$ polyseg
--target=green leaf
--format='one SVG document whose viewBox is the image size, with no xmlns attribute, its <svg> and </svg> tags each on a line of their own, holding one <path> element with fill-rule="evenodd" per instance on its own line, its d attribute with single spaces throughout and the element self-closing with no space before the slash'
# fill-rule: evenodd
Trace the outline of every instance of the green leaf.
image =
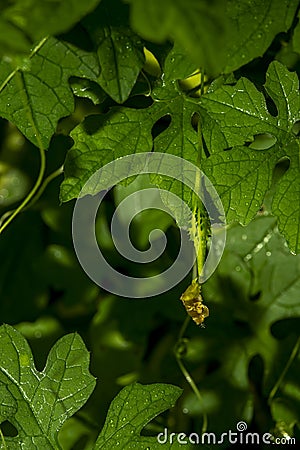
<svg viewBox="0 0 300 450">
<path fill-rule="evenodd" d="M 230 151 L 220 152 L 212 156 L 204 162 L 204 169 L 206 174 L 214 184 L 221 198 L 226 214 L 226 219 L 230 223 L 236 220 L 246 225 L 255 215 L 261 206 L 265 192 L 269 189 L 271 185 L 273 169 L 280 156 L 280 152 L 273 149 L 268 151 L 256 151 L 246 147 L 236 147 Z"/>
<path fill-rule="evenodd" d="M 90 99 L 95 105 L 102 103 L 105 99 L 107 97 L 106 94 L 97 83 L 88 79 L 81 78 L 75 77 L 71 77 L 69 81 L 74 94 L 79 97 L 86 98 Z"/>
<path fill-rule="evenodd" d="M 95 386 L 95 380 L 88 371 L 89 355 L 81 338 L 76 334 L 69 334 L 60 339 L 53 347 L 50 352 L 43 372 L 38 372 L 35 368 L 32 354 L 27 342 L 21 334 L 9 325 L 2 325 L 0 329 L 1 348 L 0 371 L 0 388 L 5 397 L 5 403 L 1 407 L 1 422 L 7 420 L 15 426 L 18 431 L 17 437 L 5 437 L 8 448 L 55 449 L 59 448 L 57 442 L 57 434 L 65 420 L 79 410 L 89 397 Z"/>
<path fill-rule="evenodd" d="M 131 91 L 144 64 L 144 56 L 140 42 L 130 30 L 115 29 L 112 27 L 107 27 L 103 29 L 102 38 L 99 39 L 99 46 L 97 52 L 102 69 L 99 78 L 99 84 L 117 103 L 122 103 L 128 98 Z"/>
<path fill-rule="evenodd" d="M 300 102 L 298 77 L 295 73 L 291 73 L 278 62 L 272 62 L 269 67 L 266 79 L 265 88 L 276 106 L 278 113 L 274 118 L 268 111 L 264 97 L 249 80 L 242 79 L 234 86 L 223 85 L 218 89 L 211 91 L 200 100 L 205 109 L 203 125 L 203 132 L 212 154 L 203 164 L 203 168 L 208 177 L 212 180 L 223 202 L 228 222 L 238 220 L 244 224 L 248 223 L 254 216 L 260 207 L 267 191 L 271 186 L 274 168 L 281 158 L 288 158 L 291 166 L 277 183 L 272 206 L 272 211 L 279 216 L 279 228 L 288 241 L 291 249 L 298 253 L 300 249 L 300 227 L 298 218 L 300 213 L 300 191 L 298 179 L 299 167 L 299 140 L 293 132 L 294 124 L 300 119 Z M 269 133 L 276 138 L 277 144 L 266 150 L 257 150 L 250 147 L 235 147 L 231 150 L 223 151 L 226 147 L 238 145 L 253 140 L 254 134 Z"/>
<path fill-rule="evenodd" d="M 186 52 L 179 44 L 175 42 L 173 47 L 167 56 L 164 65 L 164 77 L 165 81 L 180 79 L 184 79 L 193 73 L 197 68 L 197 66 L 193 60 L 189 56 Z"/>
<path fill-rule="evenodd" d="M 274 38 L 278 33 L 288 31 L 291 25 L 298 6 L 298 0 L 264 0 L 263 2 L 259 0 L 252 0 L 251 2 L 244 0 L 237 2 L 234 0 L 227 0 L 227 15 L 229 18 L 228 32 L 225 39 L 226 45 L 226 64 L 224 68 L 224 72 L 228 73 L 234 70 L 256 58 L 263 55 L 271 44 Z"/>
<path fill-rule="evenodd" d="M 300 223 L 299 219 L 300 213 L 300 195 L 299 176 L 300 164 L 299 160 L 300 144 L 298 139 L 297 142 L 292 143 L 287 147 L 287 151 L 290 161 L 290 166 L 288 170 L 280 180 L 278 181 L 275 194 L 273 198 L 272 210 L 278 218 L 278 225 L 280 230 L 287 240 L 292 251 L 299 254 L 300 248 Z"/>
<path fill-rule="evenodd" d="M 95 450 L 101 449 L 106 450 L 119 447 L 123 449 L 145 448 L 147 447 L 153 450 L 161 448 L 161 444 L 158 442 L 156 437 L 140 436 L 142 429 L 156 416 L 174 405 L 181 393 L 181 389 L 175 386 L 164 384 L 141 385 L 137 383 L 125 387 L 111 403 L 104 426 L 95 444 Z M 179 444 L 175 442 L 173 445 L 169 444 L 166 448 L 179 448 Z"/>
<path fill-rule="evenodd" d="M 127 0 L 131 5 L 131 19 L 132 27 L 144 38 L 154 42 L 161 43 L 171 38 L 187 51 L 198 66 L 203 66 L 210 72 L 218 72 L 224 64 L 225 60 L 225 55 L 223 49 L 222 42 L 226 25 L 225 12 L 225 2 L 210 2 L 207 0 L 200 2 L 196 0 L 167 0 L 163 2 L 156 0 L 149 2 L 145 2 L 142 0 Z"/>
<path fill-rule="evenodd" d="M 61 185 L 60 198 L 63 201 L 67 201 L 78 196 L 82 188 L 91 175 L 107 163 L 121 156 L 139 151 L 144 152 L 150 151 L 152 146 L 151 128 L 152 124 L 150 111 L 148 109 L 144 110 L 137 110 L 126 108 L 114 108 L 107 114 L 87 117 L 84 122 L 74 129 L 71 135 L 74 141 L 74 148 L 68 152 L 65 164 L 65 179 Z"/>
<path fill-rule="evenodd" d="M 30 59 L 30 67 L 25 70 L 12 72 L 12 67 L 9 62 L 2 60 L 0 64 L 0 102 L 1 116 L 13 122 L 27 138 L 36 145 L 47 148 L 51 137 L 55 131 L 58 119 L 72 113 L 74 108 L 74 99 L 68 81 L 70 75 L 87 77 L 95 81 L 99 73 L 99 66 L 95 55 L 50 37 L 44 43 Z"/>
<path fill-rule="evenodd" d="M 212 89 L 200 99 L 204 109 L 203 133 L 210 152 L 216 152 L 235 145 L 240 145 L 253 140 L 254 135 L 262 133 L 272 133 L 283 146 L 287 140 L 293 140 L 295 136 L 292 130 L 295 123 L 300 117 L 299 81 L 296 73 L 289 72 L 284 66 L 277 62 L 272 62 L 267 70 L 265 88 L 277 107 L 278 113 L 275 117 L 269 113 L 264 95 L 246 78 L 241 78 L 235 86 L 223 85 L 216 89 Z"/>
<path fill-rule="evenodd" d="M 244 0 L 238 2 L 231 0 L 216 2 L 189 0 L 169 0 L 162 2 L 156 0 L 146 3 L 142 0 L 127 0 L 131 5 L 131 16 L 133 28 L 143 37 L 148 40 L 160 43 L 170 38 L 182 46 L 192 58 L 198 67 L 203 67 L 207 72 L 218 73 L 229 73 L 264 53 L 270 45 L 277 34 L 288 30 L 292 23 L 298 4 L 298 0 L 267 0 L 263 2 L 256 0 L 252 1 Z"/>
<path fill-rule="evenodd" d="M 149 108 L 139 109 L 120 107 L 112 108 L 107 114 L 87 117 L 81 124 L 72 131 L 71 135 L 74 141 L 74 147 L 68 152 L 65 164 L 65 179 L 61 185 L 60 198 L 63 203 L 77 197 L 87 180 L 101 167 L 117 158 L 128 154 L 151 151 L 153 145 L 152 130 L 154 125 L 162 118 L 171 117 L 171 124 L 154 139 L 154 147 L 156 151 L 174 154 L 195 163 L 198 157 L 198 135 L 192 125 L 192 118 L 195 112 L 199 111 L 199 107 L 196 103 L 191 101 L 179 91 L 173 82 L 169 82 L 166 90 L 163 86 L 157 86 L 153 92 L 154 102 Z M 155 179 L 155 184 L 160 184 L 165 189 L 171 189 L 174 193 L 183 192 L 176 184 L 169 181 Z"/>
<path fill-rule="evenodd" d="M 143 46 L 141 40 L 128 26 L 128 7 L 117 0 L 112 1 L 104 0 L 94 15 L 89 16 L 84 22 L 84 24 L 96 45 L 101 71 L 98 81 L 100 85 L 108 95 L 118 103 L 123 103 L 128 97 L 144 64 L 144 59 Z"/>
<path fill-rule="evenodd" d="M 32 44 L 48 35 L 52 35 L 64 32 L 68 30 L 78 21 L 98 4 L 100 0 L 87 0 L 83 3 L 75 0 L 46 0 L 42 2 L 38 0 L 17 0 L 12 3 L 8 0 L 4 0 L 1 4 L 0 35 L 0 54 L 13 55 L 17 53 L 25 54 L 29 51 Z"/>
</svg>

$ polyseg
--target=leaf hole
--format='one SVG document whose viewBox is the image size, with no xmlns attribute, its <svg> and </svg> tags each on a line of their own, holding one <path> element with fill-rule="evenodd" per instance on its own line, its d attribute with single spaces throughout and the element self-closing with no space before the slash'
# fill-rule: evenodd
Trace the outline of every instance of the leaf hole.
<svg viewBox="0 0 300 450">
<path fill-rule="evenodd" d="M 191 117 L 191 125 L 194 130 L 194 131 L 198 133 L 198 128 L 200 119 L 200 115 L 198 112 L 194 112 Z M 210 156 L 210 153 L 203 135 L 200 139 L 202 138 L 202 145 L 204 153 L 207 158 Z"/>
<path fill-rule="evenodd" d="M 205 140 L 203 136 L 202 138 L 202 144 L 205 156 L 208 158 L 209 157 L 211 153 L 210 150 L 209 150 Z"/>
<path fill-rule="evenodd" d="M 281 340 L 285 339 L 288 335 L 294 334 L 298 335 L 299 331 L 299 325 L 300 321 L 299 318 L 286 318 L 288 319 L 283 319 L 278 321 L 271 325 L 270 329 L 271 333 L 276 339 Z"/>
<path fill-rule="evenodd" d="M 252 334 L 251 331 L 249 324 L 249 323 L 244 320 L 238 319 L 237 318 L 233 320 L 233 323 L 236 328 L 238 333 L 243 337 L 248 336 Z"/>
<path fill-rule="evenodd" d="M 248 370 L 248 377 L 250 382 L 255 386 L 259 392 L 261 388 L 261 384 L 264 376 L 264 362 L 262 358 L 259 354 L 255 354 L 252 358 L 249 363 Z"/>
<path fill-rule="evenodd" d="M 277 138 L 271 134 L 267 133 L 262 133 L 254 136 L 254 140 L 248 147 L 254 150 L 267 150 L 274 146 L 277 142 Z"/>
<path fill-rule="evenodd" d="M 297 136 L 300 136 L 300 120 L 299 120 L 295 122 L 292 128 L 292 132 Z"/>
<path fill-rule="evenodd" d="M 266 102 L 267 109 L 269 113 L 269 114 L 273 116 L 273 117 L 277 117 L 278 115 L 278 110 L 275 103 L 270 96 L 266 93 L 265 92 Z"/>
<path fill-rule="evenodd" d="M 206 371 L 206 375 L 212 374 L 212 373 L 217 371 L 221 366 L 221 365 L 220 361 L 216 360 L 212 360 L 208 363 Z"/>
<path fill-rule="evenodd" d="M 7 420 L 3 421 L 0 426 L 3 436 L 11 437 L 15 437 L 18 435 L 18 431 L 14 425 L 10 422 Z M 1 439 L 0 441 L 1 443 Z"/>
<path fill-rule="evenodd" d="M 198 128 L 200 117 L 199 113 L 195 112 L 194 112 L 191 117 L 191 123 L 192 127 L 196 133 L 197 131 L 198 133 Z"/>
<path fill-rule="evenodd" d="M 273 176 L 272 180 L 273 184 L 275 183 L 286 173 L 290 166 L 290 159 L 286 156 L 284 156 L 277 162 L 273 171 Z"/>
<path fill-rule="evenodd" d="M 154 139 L 159 135 L 165 131 L 170 126 L 172 119 L 169 113 L 166 115 L 161 117 L 153 126 L 151 131 L 153 139 Z"/>
<path fill-rule="evenodd" d="M 152 105 L 153 101 L 150 96 L 140 95 L 131 95 L 133 96 L 129 97 L 123 105 L 124 107 L 136 109 L 145 109 Z"/>
<path fill-rule="evenodd" d="M 261 295 L 261 292 L 259 291 L 255 293 L 251 295 L 250 295 L 249 299 L 250 301 L 255 302 L 259 300 Z"/>
</svg>

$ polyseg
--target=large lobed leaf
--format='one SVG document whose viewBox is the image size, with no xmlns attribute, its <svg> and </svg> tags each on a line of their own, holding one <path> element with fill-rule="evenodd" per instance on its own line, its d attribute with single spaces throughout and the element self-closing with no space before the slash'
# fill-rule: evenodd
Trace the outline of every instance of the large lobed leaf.
<svg viewBox="0 0 300 450">
<path fill-rule="evenodd" d="M 272 211 L 279 216 L 279 228 L 284 234 L 292 250 L 298 252 L 300 247 L 299 235 L 300 191 L 298 177 L 299 169 L 299 140 L 294 131 L 294 125 L 300 118 L 299 82 L 296 74 L 290 72 L 278 62 L 272 62 L 269 67 L 266 78 L 265 89 L 277 108 L 278 114 L 274 116 L 269 112 L 264 95 L 248 80 L 243 78 L 234 85 L 213 86 L 200 100 L 191 100 L 176 88 L 172 81 L 154 89 L 152 95 L 155 101 L 150 107 L 137 110 L 123 107 L 102 115 L 88 119 L 73 131 L 74 149 L 69 152 L 66 164 L 66 178 L 61 187 L 61 200 L 66 201 L 78 196 L 84 184 L 93 173 L 108 162 L 116 158 L 130 153 L 151 151 L 152 146 L 151 129 L 161 117 L 170 116 L 171 124 L 154 139 L 154 150 L 173 153 L 198 165 L 199 151 L 199 138 L 192 126 L 192 118 L 195 113 L 200 113 L 204 138 L 212 156 L 202 161 L 202 168 L 214 184 L 224 204 L 228 223 L 237 220 L 244 224 L 248 223 L 255 215 L 261 206 L 266 193 L 271 187 L 274 169 L 279 160 L 289 157 L 290 165 L 289 169 L 277 183 L 272 207 Z M 275 144 L 266 150 L 260 150 L 250 146 L 241 146 L 254 140 L 255 135 L 270 134 Z M 190 196 L 182 190 L 176 181 L 161 179 L 155 181 L 162 187 L 173 191 L 189 202 Z"/>
<path fill-rule="evenodd" d="M 65 420 L 70 417 L 83 406 L 95 387 L 95 380 L 89 372 L 88 368 L 89 362 L 89 355 L 83 342 L 78 334 L 69 334 L 60 339 L 53 347 L 50 352 L 43 372 L 39 372 L 35 369 L 32 353 L 26 340 L 21 334 L 9 325 L 2 325 L 0 329 L 1 348 L 0 353 L 0 389 L 1 395 L 0 422 L 9 421 L 14 425 L 18 432 L 17 437 L 5 437 L 8 448 L 53 449 L 59 448 L 57 441 L 57 434 Z"/>
<path fill-rule="evenodd" d="M 128 154 L 151 151 L 153 143 L 151 131 L 156 122 L 162 117 L 171 116 L 171 125 L 154 140 L 155 150 L 169 153 L 180 156 L 193 162 L 197 161 L 198 136 L 191 124 L 192 115 L 200 108 L 187 100 L 176 92 L 174 98 L 158 100 L 151 107 L 144 109 L 136 109 L 123 107 L 112 109 L 108 114 L 89 117 L 71 133 L 74 143 L 74 148 L 69 151 L 65 165 L 65 179 L 61 186 L 61 200 L 66 201 L 77 197 L 89 177 L 101 167 L 119 157 Z M 171 189 L 170 181 L 163 187 Z"/>
<path fill-rule="evenodd" d="M 181 389 L 172 385 L 162 384 L 142 385 L 135 383 L 124 388 L 112 402 L 109 409 L 105 423 L 95 445 L 95 449 L 109 450 L 115 448 L 121 448 L 125 450 L 148 448 L 152 450 L 158 450 L 163 446 L 158 441 L 156 437 L 141 436 L 140 433 L 145 425 L 158 415 L 174 405 L 181 393 Z M 181 447 L 173 435 L 173 444 L 167 442 L 163 448 L 176 449 Z M 189 445 L 185 448 L 191 448 Z"/>
<path fill-rule="evenodd" d="M 219 88 L 207 93 L 201 100 L 204 110 L 204 119 L 203 132 L 212 155 L 205 161 L 203 167 L 206 173 L 212 180 L 224 204 L 228 221 L 238 220 L 242 223 L 248 223 L 253 217 L 261 205 L 265 194 L 271 186 L 275 165 L 283 158 L 288 158 L 290 163 L 289 169 L 277 182 L 275 195 L 273 199 L 272 210 L 279 218 L 279 228 L 284 234 L 289 243 L 291 249 L 298 253 L 300 249 L 300 226 L 299 143 L 299 139 L 293 131 L 294 124 L 300 119 L 300 106 L 299 83 L 297 75 L 288 71 L 284 66 L 277 62 L 272 62 L 269 67 L 266 77 L 265 88 L 276 106 L 277 113 L 274 117 L 268 111 L 265 98 L 248 79 L 242 79 L 234 86 L 223 85 Z M 246 146 L 238 145 L 253 140 L 253 136 L 261 133 L 270 133 L 277 141 L 275 145 L 265 150 L 260 150 Z M 231 150 L 223 151 L 225 147 L 232 147 Z"/>
</svg>

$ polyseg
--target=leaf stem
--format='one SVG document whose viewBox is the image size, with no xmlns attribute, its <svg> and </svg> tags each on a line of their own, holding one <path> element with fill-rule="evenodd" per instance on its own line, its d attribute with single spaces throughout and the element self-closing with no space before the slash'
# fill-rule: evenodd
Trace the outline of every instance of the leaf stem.
<svg viewBox="0 0 300 450">
<path fill-rule="evenodd" d="M 23 211 L 27 210 L 28 209 L 36 203 L 39 198 L 40 198 L 48 184 L 54 179 L 58 176 L 63 173 L 63 166 L 61 166 L 47 177 L 45 179 L 41 186 L 36 194 L 27 205 L 23 207 Z M 4 213 L 0 220 L 0 227 L 7 217 L 11 216 L 15 211 L 16 210 L 11 210 Z"/>
<path fill-rule="evenodd" d="M 1 440 L 3 444 L 4 449 L 7 450 L 7 448 L 6 443 L 1 429 L 0 427 L 0 432 Z"/>
<path fill-rule="evenodd" d="M 292 363 L 295 359 L 298 353 L 300 346 L 300 337 L 299 337 L 296 342 L 288 360 L 286 364 L 277 381 L 273 387 L 270 393 L 268 399 L 268 403 L 270 404 L 271 403 L 281 384 Z"/>
<path fill-rule="evenodd" d="M 21 66 L 17 66 L 7 77 L 0 86 L 0 94 L 2 91 L 13 77 L 15 76 L 18 71 L 22 69 L 22 67 Z M 47 36 L 44 38 L 34 47 L 29 56 L 29 60 L 30 59 L 37 53 L 47 40 L 50 37 L 48 36 Z"/>
<path fill-rule="evenodd" d="M 40 134 L 35 124 L 35 122 L 31 112 L 28 108 L 26 108 L 29 121 L 31 124 L 35 134 L 39 150 L 40 156 L 40 168 L 38 177 L 35 184 L 32 189 L 17 209 L 12 212 L 7 220 L 1 225 L 1 220 L 0 223 L 0 235 L 5 229 L 12 221 L 25 207 L 32 199 L 40 187 L 45 173 L 46 165 L 46 160 L 45 151 L 42 142 Z M 31 58 L 35 55 L 48 39 L 48 35 L 36 45 L 30 54 L 29 58 Z M 22 68 L 18 67 L 12 71 L 12 72 L 5 80 L 0 87 L 0 93 L 7 84 L 18 71 Z M 20 77 L 17 77 L 17 81 L 21 86 L 21 92 L 23 92 L 24 82 L 23 77 L 20 73 Z M 24 103 L 25 107 L 29 106 L 28 105 L 28 100 L 25 95 Z M 7 218 L 7 213 L 3 216 Z"/>
<path fill-rule="evenodd" d="M 176 360 L 179 367 L 188 384 L 189 384 L 192 390 L 201 404 L 203 403 L 203 399 L 201 394 L 194 380 L 183 363 L 182 360 L 182 348 L 180 349 L 182 345 L 186 346 L 186 339 L 180 338 L 178 340 L 174 351 Z M 204 411 L 203 413 L 202 434 L 206 432 L 208 425 L 208 420 L 207 415 Z M 189 316 L 185 321 L 182 327 L 183 332 L 187 325 Z M 183 334 L 181 329 L 180 335 Z"/>
<path fill-rule="evenodd" d="M 32 189 L 20 205 L 13 211 L 9 217 L 3 224 L 0 228 L 0 235 L 5 229 L 12 221 L 25 207 L 32 199 L 39 188 L 42 182 L 43 177 L 45 172 L 46 162 L 45 152 L 43 148 L 39 148 L 40 158 L 41 161 L 39 173 L 38 177 L 34 186 Z"/>
<path fill-rule="evenodd" d="M 200 403 L 203 403 L 203 399 L 199 390 L 197 387 L 195 382 L 192 377 L 183 363 L 182 358 L 186 350 L 187 340 L 184 336 L 188 325 L 191 319 L 192 318 L 188 315 L 182 325 L 180 330 L 176 344 L 174 350 L 175 357 L 178 365 L 183 375 L 198 399 Z M 203 412 L 202 434 L 206 432 L 208 424 L 207 413 Z M 197 266 L 195 263 L 193 271 L 197 270 Z"/>
<path fill-rule="evenodd" d="M 39 198 L 40 198 L 48 184 L 54 179 L 63 173 L 63 165 L 56 170 L 50 174 L 45 178 L 36 195 L 35 196 L 28 205 L 23 209 L 27 209 L 30 207 L 35 203 L 36 203 Z"/>
<path fill-rule="evenodd" d="M 0 94 L 2 91 L 6 86 L 9 82 L 15 75 L 20 69 L 20 67 L 16 67 L 7 77 L 0 86 Z"/>
</svg>

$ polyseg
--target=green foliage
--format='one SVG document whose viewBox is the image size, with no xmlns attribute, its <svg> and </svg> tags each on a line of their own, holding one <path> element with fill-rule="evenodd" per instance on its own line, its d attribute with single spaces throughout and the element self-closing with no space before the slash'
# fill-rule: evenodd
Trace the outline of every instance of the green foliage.
<svg viewBox="0 0 300 450">
<path fill-rule="evenodd" d="M 52 35 L 68 31 L 74 25 L 86 14 L 94 8 L 100 0 L 87 0 L 83 4 L 73 0 L 66 2 L 62 0 L 48 0 L 41 2 L 34 0 L 16 0 L 12 2 L 9 0 L 3 0 L 1 3 L 0 39 L 1 47 L 1 55 L 9 55 L 14 57 L 20 54 L 25 56 L 33 44 L 48 35 Z"/>
<path fill-rule="evenodd" d="M 7 438 L 9 448 L 43 448 L 48 449 L 57 448 L 57 434 L 65 420 L 76 412 L 85 402 L 95 387 L 95 380 L 88 372 L 89 357 L 82 339 L 76 334 L 63 336 L 50 351 L 45 368 L 42 372 L 38 372 L 35 368 L 31 351 L 24 337 L 18 332 L 8 325 L 3 325 L 0 332 L 1 346 L 1 386 L 1 422 L 8 419 L 16 428 L 19 435 L 15 438 Z"/>
<path fill-rule="evenodd" d="M 277 110 L 277 114 L 274 118 L 268 111 L 262 94 L 246 79 L 242 79 L 234 86 L 223 86 L 204 96 L 202 101 L 205 108 L 206 124 L 204 128 L 204 133 L 215 153 L 204 164 L 206 174 L 212 179 L 220 194 L 229 220 L 237 218 L 243 223 L 248 223 L 256 213 L 267 190 L 271 187 L 273 174 L 275 165 L 283 158 L 287 158 L 290 164 L 289 171 L 276 183 L 276 193 L 273 200 L 272 209 L 279 219 L 279 227 L 286 237 L 293 251 L 299 252 L 299 235 L 300 231 L 297 227 L 299 214 L 300 194 L 298 177 L 299 173 L 299 140 L 293 131 L 295 123 L 300 119 L 300 108 L 299 83 L 297 75 L 289 73 L 287 69 L 277 62 L 272 62 L 269 67 L 266 76 L 265 90 L 273 100 Z M 253 136 L 268 133 L 276 139 L 276 143 L 272 147 L 265 150 L 248 147 L 237 147 L 242 143 L 253 140 Z M 229 152 L 218 151 L 223 147 L 237 146 Z M 222 105 L 219 109 L 219 101 Z"/>
<path fill-rule="evenodd" d="M 12 121 L 29 140 L 35 144 L 44 148 L 48 148 L 51 137 L 55 131 L 58 119 L 71 114 L 74 108 L 74 99 L 68 82 L 69 76 L 86 76 L 95 81 L 99 72 L 99 67 L 95 55 L 76 48 L 53 38 L 49 38 L 39 47 L 33 51 L 27 67 L 16 72 L 12 78 L 8 80 L 12 67 L 8 61 L 2 59 L 1 66 L 1 106 L 2 116 Z"/>
<path fill-rule="evenodd" d="M 119 447 L 125 449 L 130 449 L 148 447 L 154 450 L 160 448 L 161 446 L 155 437 L 140 436 L 139 433 L 146 424 L 156 416 L 168 408 L 172 407 L 182 391 L 175 386 L 160 384 L 156 384 L 145 386 L 134 384 L 124 388 L 113 401 L 109 409 L 105 424 L 95 444 L 95 450 L 100 449 L 109 449 Z M 169 448 L 176 448 L 175 444 Z"/>
<path fill-rule="evenodd" d="M 299 140 L 300 120 L 299 80 L 300 70 L 299 0 L 186 1 L 180 0 L 87 0 L 83 3 L 73 0 L 5 0 L 0 7 L 0 321 L 0 343 L 0 448 L 77 449 L 192 448 L 177 442 L 178 433 L 226 432 L 242 420 L 261 435 L 269 431 L 274 437 L 300 436 L 299 358 L 300 228 Z M 192 280 L 191 275 L 167 292 L 150 299 L 119 298 L 100 288 L 87 277 L 77 260 L 72 241 L 72 207 L 86 181 L 104 165 L 126 155 L 158 151 L 181 157 L 197 166 L 210 178 L 223 203 L 228 226 L 226 247 L 217 270 L 201 288 L 201 295 L 210 312 L 203 329 L 187 322 L 180 297 Z M 123 274 L 140 278 L 156 275 L 172 265 L 180 245 L 178 226 L 165 211 L 148 209 L 134 216 L 128 232 L 138 250 L 149 250 L 149 233 L 157 228 L 165 232 L 168 243 L 162 256 L 146 265 L 125 260 L 116 249 L 110 233 L 110 221 L 124 197 L 154 185 L 173 193 L 195 210 L 195 199 L 188 188 L 174 178 L 153 175 L 138 177 L 114 188 L 99 209 L 95 226 L 98 243 L 109 263 Z M 122 227 L 140 206 L 135 198 L 126 210 L 116 213 Z M 176 204 L 154 195 L 148 198 L 155 207 L 165 202 L 176 217 Z M 166 428 L 174 436 L 174 443 L 159 444 L 156 437 Z M 159 234 L 150 234 L 155 247 Z"/>
<path fill-rule="evenodd" d="M 187 1 L 181 0 L 173 1 L 169 0 L 162 3 L 158 0 L 146 3 L 141 0 L 127 0 L 132 6 L 132 26 L 146 39 L 156 42 L 162 42 L 169 38 L 180 44 L 190 55 L 198 66 L 205 67 L 207 71 L 222 72 L 230 72 L 249 62 L 254 58 L 262 55 L 272 42 L 273 36 L 280 32 L 288 30 L 291 25 L 298 3 L 297 1 L 268 0 L 263 2 L 243 0 L 238 2 L 233 1 L 221 2 L 215 2 L 191 0 Z"/>
</svg>

